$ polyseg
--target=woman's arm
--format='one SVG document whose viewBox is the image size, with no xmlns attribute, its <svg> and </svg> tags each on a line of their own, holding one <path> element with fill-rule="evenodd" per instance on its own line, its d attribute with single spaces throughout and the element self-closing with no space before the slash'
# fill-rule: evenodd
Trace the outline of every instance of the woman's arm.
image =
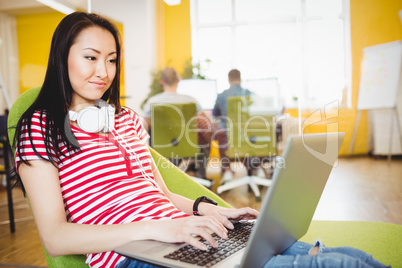
<svg viewBox="0 0 402 268">
<path fill-rule="evenodd" d="M 258 216 L 259 212 L 253 209 L 247 207 L 238 209 L 233 209 L 216 206 L 208 203 L 200 203 L 198 207 L 199 213 L 204 216 L 211 216 L 215 218 L 222 224 L 227 228 L 233 229 L 234 227 L 231 221 L 236 221 L 248 219 L 254 219 Z M 194 201 L 174 193 L 170 192 L 165 183 L 156 165 L 153 160 L 152 165 L 152 169 L 156 180 L 158 184 L 161 188 L 165 194 L 175 205 L 179 209 L 185 212 L 190 215 L 194 214 L 193 213 L 193 207 Z"/>
<path fill-rule="evenodd" d="M 226 230 L 220 226 L 218 222 L 211 217 L 201 220 L 194 220 L 195 217 L 190 217 L 174 220 L 141 221 L 127 224 L 107 225 L 91 225 L 71 223 L 67 222 L 63 202 L 59 181 L 58 170 L 49 162 L 42 160 L 30 161 L 31 166 L 21 163 L 19 167 L 19 173 L 27 193 L 38 230 L 41 241 L 50 256 L 54 257 L 62 255 L 75 254 L 83 254 L 109 251 L 119 246 L 133 240 L 150 239 L 159 240 L 167 242 L 185 242 L 201 249 L 206 249 L 206 246 L 201 243 L 192 236 L 193 234 L 203 236 L 212 246 L 217 246 L 216 242 L 205 229 L 210 229 L 224 237 L 226 236 Z"/>
<path fill-rule="evenodd" d="M 51 256 L 80 253 L 79 254 L 101 252 L 108 251 L 124 243 L 134 239 L 142 239 L 145 231 L 133 232 L 133 228 L 128 224 L 104 226 L 77 224 L 67 222 L 59 182 L 58 170 L 49 162 L 41 160 L 30 161 L 30 166 L 22 163 L 19 168 L 20 175 L 28 196 L 41 241 L 48 252 Z M 148 225 L 140 223 L 135 228 L 140 228 L 147 229 Z"/>
</svg>

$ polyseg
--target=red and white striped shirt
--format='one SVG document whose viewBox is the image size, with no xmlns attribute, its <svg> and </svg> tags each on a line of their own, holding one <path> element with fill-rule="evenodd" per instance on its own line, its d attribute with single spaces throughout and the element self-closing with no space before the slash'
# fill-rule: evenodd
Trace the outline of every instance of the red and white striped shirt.
<svg viewBox="0 0 402 268">
<path fill-rule="evenodd" d="M 115 116 L 115 129 L 107 136 L 89 133 L 71 125 L 74 134 L 80 144 L 81 148 L 78 152 L 67 152 L 65 146 L 59 144 L 62 152 L 67 156 L 61 156 L 61 161 L 57 160 L 60 184 L 67 220 L 74 223 L 104 225 L 126 223 L 145 220 L 171 219 L 189 216 L 174 206 L 158 187 L 155 182 L 151 166 L 152 159 L 148 147 L 143 143 L 150 137 L 142 126 L 138 116 L 129 109 L 122 109 L 122 112 Z M 45 115 L 40 122 L 40 113 L 36 112 L 32 117 L 31 133 L 33 140 L 33 145 L 40 154 L 47 159 L 44 140 L 45 122 Z M 113 252 L 87 254 L 86 263 L 93 267 L 113 267 L 125 258 Z M 26 128 L 24 125 L 21 137 L 21 156 L 16 152 L 16 164 L 21 163 L 21 159 L 34 160 L 40 159 L 33 151 Z M 57 159 L 54 150 L 50 147 L 53 158 Z"/>
</svg>

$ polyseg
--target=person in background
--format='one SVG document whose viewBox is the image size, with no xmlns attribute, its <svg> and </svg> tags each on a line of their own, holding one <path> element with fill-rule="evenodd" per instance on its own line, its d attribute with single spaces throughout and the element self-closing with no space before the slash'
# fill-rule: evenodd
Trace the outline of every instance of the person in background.
<svg viewBox="0 0 402 268">
<path fill-rule="evenodd" d="M 15 127 L 16 161 L 17 180 L 22 183 L 29 200 L 41 242 L 51 257 L 74 254 L 87 254 L 86 264 L 92 267 L 131 267 L 154 267 L 137 260 L 130 259 L 115 253 L 113 249 L 134 240 L 156 240 L 171 243 L 184 242 L 201 250 L 207 250 L 207 246 L 196 238 L 201 236 L 213 247 L 218 247 L 218 243 L 212 236 L 210 230 L 225 240 L 229 229 L 234 229 L 233 223 L 243 219 L 256 219 L 259 212 L 250 208 L 231 209 L 202 202 L 193 210 L 194 201 L 169 191 L 154 162 L 146 142 L 149 136 L 141 124 L 139 117 L 135 112 L 120 105 L 120 75 L 121 50 L 119 33 L 112 23 L 100 16 L 92 13 L 74 12 L 67 16 L 58 24 L 53 36 L 45 79 L 37 98 L 21 117 Z M 271 267 L 288 267 L 297 261 L 310 268 L 309 263 L 335 264 L 343 261 L 345 267 L 381 267 L 383 266 L 365 253 L 356 249 L 342 248 L 329 249 L 321 246 L 296 242 L 282 255 L 271 258 L 267 265 Z M 93 129 L 95 118 L 86 122 L 73 119 L 74 114 L 96 109 L 100 102 L 112 124 L 94 124 L 99 128 Z"/>
<path fill-rule="evenodd" d="M 213 116 L 219 119 L 222 128 L 226 129 L 227 104 L 228 98 L 236 96 L 250 96 L 253 94 L 250 90 L 242 88 L 241 83 L 241 75 L 240 71 L 236 69 L 231 69 L 228 74 L 228 80 L 231 88 L 225 90 L 217 96 L 214 107 L 212 112 Z"/>
<path fill-rule="evenodd" d="M 190 96 L 177 93 L 177 89 L 180 79 L 178 74 L 175 69 L 171 67 L 168 67 L 162 70 L 160 83 L 162 84 L 164 92 L 155 95 L 147 100 L 143 108 L 145 124 L 147 125 L 149 131 L 151 124 L 151 110 L 152 104 L 166 104 L 189 103 L 195 103 L 197 111 L 197 125 L 200 130 L 198 133 L 198 139 L 199 145 L 204 151 L 205 155 L 209 155 L 211 140 L 216 139 L 220 145 L 219 150 L 220 156 L 223 157 L 227 147 L 226 133 L 218 128 L 220 127 L 214 122 L 209 117 L 203 110 L 201 106 L 197 100 Z"/>
<path fill-rule="evenodd" d="M 212 115 L 218 120 L 220 128 L 226 132 L 227 126 L 227 103 L 229 97 L 240 96 L 250 96 L 253 94 L 250 90 L 242 88 L 241 83 L 241 75 L 240 71 L 236 69 L 231 69 L 228 74 L 228 80 L 231 88 L 225 90 L 217 96 L 214 107 L 212 111 Z M 229 181 L 234 177 L 234 173 L 230 167 L 230 161 L 222 161 L 222 170 L 223 174 L 221 180 L 222 183 Z"/>
<path fill-rule="evenodd" d="M 150 97 L 144 105 L 143 110 L 144 114 L 143 114 L 146 124 L 150 129 L 151 121 L 151 108 L 152 104 L 161 104 L 184 103 L 196 103 L 197 114 L 203 114 L 203 110 L 201 106 L 198 101 L 194 98 L 188 95 L 178 94 L 177 89 L 180 79 L 180 78 L 176 71 L 173 67 L 168 67 L 161 71 L 161 78 L 160 82 L 163 88 L 163 92 Z"/>
</svg>

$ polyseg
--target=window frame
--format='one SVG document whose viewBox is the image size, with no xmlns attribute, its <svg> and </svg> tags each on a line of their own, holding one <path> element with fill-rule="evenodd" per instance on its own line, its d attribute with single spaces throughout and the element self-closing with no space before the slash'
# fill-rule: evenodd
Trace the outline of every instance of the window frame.
<svg viewBox="0 0 402 268">
<path fill-rule="evenodd" d="M 256 25 L 278 23 L 295 23 L 300 27 L 301 43 L 302 79 L 302 86 L 298 96 L 299 102 L 299 107 L 314 109 L 320 104 L 307 104 L 305 101 L 309 93 L 307 59 L 307 42 L 306 38 L 307 32 L 306 28 L 309 21 L 324 19 L 322 16 L 308 16 L 306 9 L 306 0 L 300 0 L 302 9 L 300 15 L 291 15 L 272 18 L 268 18 L 263 20 L 245 21 L 236 20 L 236 0 L 230 0 L 231 6 L 231 21 L 227 22 L 213 23 L 200 23 L 198 16 L 198 4 L 200 0 L 190 0 L 190 7 L 192 50 L 192 57 L 194 62 L 200 63 L 199 46 L 199 40 L 198 36 L 200 30 L 208 28 L 221 27 L 230 27 L 232 44 L 230 66 L 237 66 L 236 57 L 236 27 L 246 25 Z M 349 108 L 352 106 L 351 99 L 352 69 L 351 46 L 350 17 L 350 0 L 340 0 L 342 3 L 342 11 L 339 17 L 343 22 L 343 35 L 344 39 L 343 43 L 344 65 L 344 77 L 345 87 L 340 94 L 342 94 L 342 99 L 338 100 L 339 106 Z"/>
</svg>

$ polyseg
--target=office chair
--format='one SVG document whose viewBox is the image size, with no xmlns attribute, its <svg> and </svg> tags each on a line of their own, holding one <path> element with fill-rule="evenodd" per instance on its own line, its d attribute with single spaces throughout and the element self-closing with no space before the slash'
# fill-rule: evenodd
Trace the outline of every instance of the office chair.
<svg viewBox="0 0 402 268">
<path fill-rule="evenodd" d="M 153 148 L 159 153 L 177 165 L 183 172 L 187 171 L 190 164 L 195 164 L 199 177 L 191 176 L 197 182 L 207 187 L 211 187 L 212 181 L 205 178 L 205 164 L 198 144 L 197 131 L 197 112 L 195 103 L 180 103 L 178 104 L 153 104 L 151 107 L 151 143 Z"/>
<path fill-rule="evenodd" d="M 224 181 L 222 185 L 217 188 L 217 193 L 219 194 L 230 189 L 236 188 L 244 185 L 248 185 L 254 193 L 257 201 L 261 201 L 261 197 L 258 185 L 265 186 L 270 186 L 272 181 L 266 177 L 270 177 L 270 171 L 264 168 L 267 162 L 272 162 L 276 154 L 276 136 L 275 115 L 271 114 L 262 114 L 259 109 L 254 109 L 253 104 L 253 99 L 249 96 L 245 97 L 228 97 L 226 127 L 228 138 L 228 149 L 225 156 L 232 161 L 242 161 L 245 165 L 247 169 L 247 176 Z M 264 177 L 253 175 L 258 169 L 262 169 L 265 175 Z"/>
<path fill-rule="evenodd" d="M 7 133 L 7 123 L 8 115 L 0 115 L 0 135 L 1 153 L 0 157 L 2 161 L 2 164 L 0 164 L 0 174 L 5 175 L 6 179 L 7 200 L 8 204 L 9 222 L 10 230 L 11 234 L 15 232 L 15 226 L 14 211 L 12 194 L 11 181 L 10 172 L 13 159 L 12 153 Z"/>
</svg>

